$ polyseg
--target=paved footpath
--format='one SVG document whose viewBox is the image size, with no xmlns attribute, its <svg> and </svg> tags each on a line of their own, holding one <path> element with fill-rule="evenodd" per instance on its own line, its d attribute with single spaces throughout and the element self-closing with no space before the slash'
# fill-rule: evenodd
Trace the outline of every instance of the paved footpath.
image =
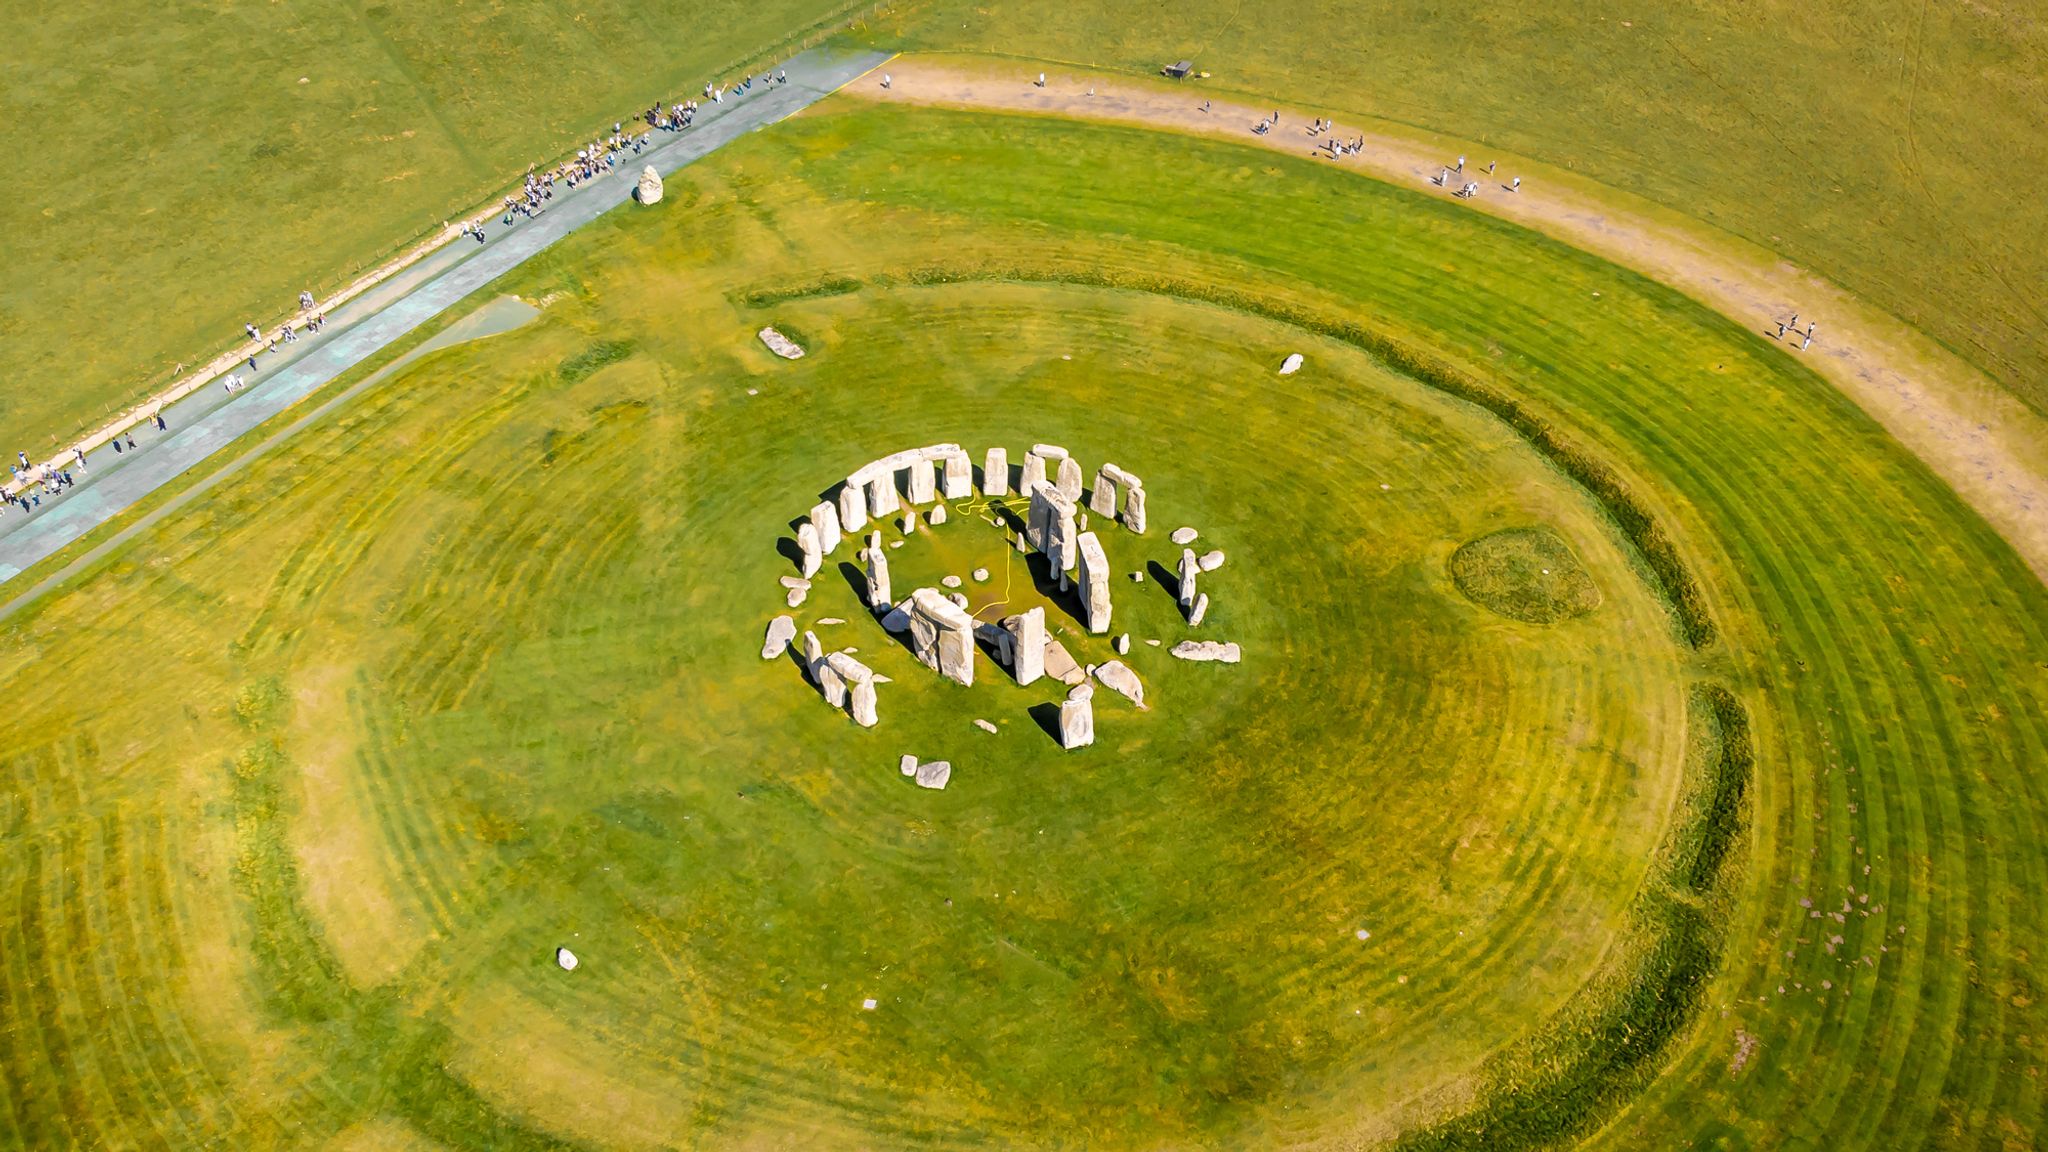
<svg viewBox="0 0 2048 1152">
<path fill-rule="evenodd" d="M 75 485 L 26 516 L 17 509 L 0 509 L 0 582 L 8 581 L 87 534 L 153 492 L 573 231 L 629 200 L 642 168 L 651 164 L 665 176 L 745 134 L 787 118 L 886 61 L 883 53 L 841 53 L 820 49 L 799 54 L 778 67 L 788 73 L 787 85 L 756 85 L 754 94 L 700 107 L 694 126 L 678 134 L 657 132 L 655 142 L 638 156 L 627 153 L 614 173 L 588 181 L 571 192 L 558 180 L 554 197 L 539 217 L 504 226 L 501 214 L 488 217 L 486 244 L 461 238 L 331 314 L 324 330 L 259 358 L 260 369 L 246 389 L 230 397 L 217 387 L 203 388 L 164 410 L 165 433 L 140 424 L 135 431 L 136 448 L 117 454 L 108 446 L 89 454 L 85 471 L 72 467 Z M 0 608 L 0 616 L 12 613 L 53 579 Z"/>
</svg>

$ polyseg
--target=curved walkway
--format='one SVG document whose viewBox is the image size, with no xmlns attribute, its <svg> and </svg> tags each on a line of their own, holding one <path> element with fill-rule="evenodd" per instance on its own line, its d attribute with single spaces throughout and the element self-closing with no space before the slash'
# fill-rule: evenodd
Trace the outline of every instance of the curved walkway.
<svg viewBox="0 0 2048 1152">
<path fill-rule="evenodd" d="M 2044 581 L 2048 583 L 2048 422 L 1917 330 L 1861 302 L 1820 276 L 1694 220 L 1644 204 L 1568 173 L 1386 124 L 1337 123 L 1332 131 L 1312 138 L 1304 129 L 1320 111 L 1280 108 L 1282 125 L 1261 136 L 1251 129 L 1276 109 L 1216 100 L 1206 108 L 1201 86 L 1150 84 L 1082 72 L 1048 73 L 1041 88 L 1020 67 L 942 58 L 899 57 L 890 63 L 891 87 L 862 82 L 847 92 L 871 100 L 957 108 L 1030 112 L 1172 130 L 1327 158 L 1323 139 L 1364 140 L 1363 149 L 1335 161 L 1387 182 L 1428 190 L 1461 148 L 1474 163 L 1439 193 L 1448 197 L 1463 180 L 1481 183 L 1469 206 L 1519 223 L 1670 285 L 1769 338 L 1779 320 L 1795 313 L 1820 325 L 1811 349 L 1784 346 L 1865 410 L 1991 523 Z M 1490 178 L 1482 167 L 1490 158 L 1507 162 Z M 1525 179 L 1518 192 L 1505 186 L 1517 174 Z"/>
<path fill-rule="evenodd" d="M 88 453 L 86 468 L 72 467 L 76 486 L 38 506 L 31 516 L 0 507 L 0 583 L 53 555 L 273 417 L 286 410 L 568 234 L 629 199 L 641 168 L 650 165 L 667 175 L 746 133 L 793 115 L 879 64 L 887 54 L 812 50 L 781 64 L 789 83 L 700 108 L 696 126 L 656 143 L 609 175 L 586 182 L 573 191 L 559 183 L 547 209 L 536 218 L 507 226 L 493 222 L 485 244 L 458 240 L 332 312 L 326 328 L 263 358 L 247 389 L 231 396 L 211 387 L 196 391 L 163 408 L 168 430 L 156 433 L 146 424 L 133 431 L 136 447 L 117 453 L 107 446 Z M 0 617 L 11 613 L 52 584 L 47 580 L 0 607 Z"/>
</svg>

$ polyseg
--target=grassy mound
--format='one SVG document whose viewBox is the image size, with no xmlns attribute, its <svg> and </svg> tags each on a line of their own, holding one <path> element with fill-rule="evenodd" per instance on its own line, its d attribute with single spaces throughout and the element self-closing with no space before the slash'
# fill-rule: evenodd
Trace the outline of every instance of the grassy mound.
<svg viewBox="0 0 2048 1152">
<path fill-rule="evenodd" d="M 1601 604 L 1600 590 L 1567 543 L 1550 529 L 1538 527 L 1501 530 L 1464 544 L 1451 557 L 1449 571 L 1458 588 L 1473 602 L 1507 618 L 1544 625 L 1586 614 Z"/>
</svg>

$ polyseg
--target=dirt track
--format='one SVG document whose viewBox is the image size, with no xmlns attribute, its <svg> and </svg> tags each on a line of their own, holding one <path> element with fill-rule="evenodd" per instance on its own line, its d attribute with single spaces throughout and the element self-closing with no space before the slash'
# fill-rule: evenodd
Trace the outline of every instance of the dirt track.
<svg viewBox="0 0 2048 1152">
<path fill-rule="evenodd" d="M 1576 177 L 1494 152 L 1483 157 L 1504 161 L 1491 180 L 1480 166 L 1468 166 L 1466 178 L 1482 184 L 1471 208 L 1515 221 L 1671 285 L 1750 328 L 1770 334 L 1778 320 L 1795 312 L 1820 324 L 1812 346 L 1800 356 L 1923 460 L 2010 542 L 2044 582 L 2048 582 L 2048 424 L 1971 367 L 1901 321 L 1870 307 L 1823 278 L 1703 224 L 1650 206 L 1616 206 L 1625 196 Z M 1029 112 L 1131 124 L 1218 137 L 1304 156 L 1317 144 L 1303 130 L 1318 112 L 1281 105 L 1282 127 L 1261 137 L 1250 127 L 1275 109 L 1218 100 L 1204 113 L 1201 87 L 1164 88 L 1082 73 L 1049 73 L 1042 89 L 1018 65 L 967 65 L 948 60 L 899 57 L 885 65 L 892 84 L 885 90 L 874 73 L 843 90 L 859 98 L 937 106 Z M 1334 161 L 1380 180 L 1449 196 L 1430 182 L 1460 151 L 1478 159 L 1484 149 L 1382 126 L 1338 122 L 1333 134 L 1342 139 L 1366 138 L 1362 152 Z M 1517 193 L 1501 187 L 1515 174 L 1525 181 Z"/>
</svg>

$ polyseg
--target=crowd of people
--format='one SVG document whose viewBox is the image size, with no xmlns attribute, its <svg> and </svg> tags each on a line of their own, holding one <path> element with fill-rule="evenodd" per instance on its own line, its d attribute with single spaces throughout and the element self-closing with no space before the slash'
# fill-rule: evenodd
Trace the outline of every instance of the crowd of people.
<svg viewBox="0 0 2048 1152">
<path fill-rule="evenodd" d="M 600 176 L 613 173 L 628 153 L 636 156 L 653 145 L 655 132 L 680 133 L 693 127 L 701 106 L 696 98 L 670 103 L 656 101 L 635 118 L 636 129 L 628 130 L 624 121 L 615 122 L 610 133 L 579 148 L 573 158 L 545 171 L 530 168 L 518 194 L 505 196 L 501 224 L 509 226 L 518 220 L 536 218 L 553 198 L 558 182 L 571 189 Z M 328 320 L 311 290 L 299 293 L 297 314 L 283 322 L 272 336 L 253 323 L 245 324 L 245 333 L 254 347 L 246 357 L 247 375 L 232 371 L 222 378 L 223 391 L 231 395 L 248 387 L 259 369 L 258 356 L 298 342 L 302 334 L 322 332 Z M 88 470 L 83 446 L 73 446 L 69 468 L 54 463 L 32 464 L 26 452 L 19 452 L 6 503 L 30 514 L 77 483 L 74 474 Z M 748 75 L 725 87 L 714 82 L 704 85 L 702 99 L 716 105 L 789 82 L 785 70 Z M 131 429 L 113 436 L 107 443 L 118 456 L 139 449 Z M 465 222 L 459 232 L 483 244 L 487 238 L 484 218 Z M 169 428 L 160 406 L 145 420 L 155 431 L 166 432 Z"/>
</svg>

